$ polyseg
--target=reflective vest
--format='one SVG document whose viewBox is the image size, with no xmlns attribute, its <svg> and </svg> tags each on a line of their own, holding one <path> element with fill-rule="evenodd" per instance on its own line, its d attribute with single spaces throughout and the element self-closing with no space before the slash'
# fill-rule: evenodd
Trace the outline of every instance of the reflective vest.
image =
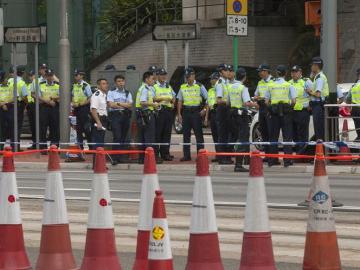
<svg viewBox="0 0 360 270">
<path fill-rule="evenodd" d="M 200 105 L 202 100 L 201 96 L 201 92 L 200 87 L 198 84 L 194 84 L 190 86 L 188 84 L 184 84 L 180 86 L 180 91 L 182 91 L 183 101 L 183 105 L 186 106 L 198 106 Z"/>
<path fill-rule="evenodd" d="M 283 83 L 275 83 L 275 82 L 270 85 L 269 88 L 271 103 L 272 105 L 280 103 L 285 103 L 289 104 L 290 102 L 289 94 L 290 92 L 290 88 L 291 84 L 288 82 L 284 81 Z"/>
<path fill-rule="evenodd" d="M 294 107 L 294 110 L 297 111 L 301 111 L 304 107 L 304 105 L 308 104 L 310 99 L 310 97 L 304 97 L 305 89 L 305 82 L 307 82 L 303 79 L 300 79 L 295 82 L 294 80 L 290 80 L 289 83 L 295 88 L 296 92 L 296 103 Z"/>
<path fill-rule="evenodd" d="M 244 89 L 244 85 L 240 83 L 236 83 L 238 84 L 235 84 L 230 87 L 229 88 L 229 96 L 231 108 L 235 108 L 239 109 L 243 107 L 243 104 L 242 93 Z"/>
<path fill-rule="evenodd" d="M 0 102 L 3 103 L 12 103 L 13 101 L 13 90 L 12 86 L 8 85 L 0 85 Z"/>
<path fill-rule="evenodd" d="M 208 92 L 208 104 L 211 110 L 212 108 L 213 110 L 215 103 L 216 105 L 216 91 L 214 87 L 213 87 L 209 89 Z"/>
<path fill-rule="evenodd" d="M 86 102 L 88 98 L 85 93 L 85 88 L 86 88 L 88 84 L 84 82 L 85 83 L 80 84 L 76 83 L 73 84 L 72 93 L 73 96 L 72 101 L 73 103 L 78 104 Z"/>
<path fill-rule="evenodd" d="M 18 97 L 18 101 L 20 101 L 24 98 L 23 95 L 22 90 L 25 85 L 26 87 L 26 84 L 24 80 L 22 79 L 17 78 L 17 89 Z M 12 77 L 11 80 L 9 79 L 8 83 L 10 87 L 14 88 L 14 80 Z"/>
<path fill-rule="evenodd" d="M 314 82 L 314 88 L 316 92 L 317 86 L 317 79 L 320 78 L 324 81 L 323 89 L 322 90 L 321 95 L 326 98 L 327 97 L 329 96 L 329 87 L 327 77 L 323 74 L 325 73 L 321 72 L 317 75 L 316 76 Z"/>
<path fill-rule="evenodd" d="M 358 83 L 354 85 L 351 89 L 351 100 L 353 104 L 360 104 L 360 83 Z"/>
<path fill-rule="evenodd" d="M 259 81 L 257 86 L 259 93 L 259 97 L 263 98 L 265 97 L 265 93 L 267 92 L 269 87 L 273 82 L 273 80 L 272 79 L 268 79 L 270 80 L 266 82 L 266 81 L 262 79 L 262 80 Z"/>
<path fill-rule="evenodd" d="M 46 100 L 50 102 L 51 98 L 58 98 L 59 96 L 59 83 L 55 82 L 51 85 L 48 85 L 47 82 L 42 82 L 41 84 L 40 82 L 40 87 L 41 97 Z"/>
<path fill-rule="evenodd" d="M 154 85 L 155 93 L 155 97 L 160 97 L 171 98 L 171 99 L 173 98 L 172 89 L 170 85 L 166 84 L 167 87 L 162 87 L 158 84 L 156 84 Z M 170 101 L 162 101 L 161 104 L 166 107 L 171 108 L 173 107 Z"/>
<path fill-rule="evenodd" d="M 30 84 L 26 84 L 27 93 L 28 95 L 27 94 L 27 99 L 28 103 L 34 103 L 35 101 L 33 97 L 32 96 L 31 88 L 32 88 L 33 83 L 28 83 Z"/>
<path fill-rule="evenodd" d="M 153 95 L 151 89 L 150 89 L 144 84 L 142 84 L 138 90 L 137 93 L 136 98 L 136 102 L 135 107 L 138 109 L 142 109 L 141 103 L 140 100 L 142 92 L 146 87 L 148 90 L 148 102 L 151 103 L 153 102 Z M 148 106 L 147 108 L 152 111 L 153 110 L 154 110 L 153 106 Z"/>
</svg>

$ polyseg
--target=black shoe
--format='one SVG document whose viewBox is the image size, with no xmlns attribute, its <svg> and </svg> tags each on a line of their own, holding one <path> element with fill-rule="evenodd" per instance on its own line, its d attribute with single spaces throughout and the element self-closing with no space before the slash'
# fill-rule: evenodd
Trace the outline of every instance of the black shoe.
<svg viewBox="0 0 360 270">
<path fill-rule="evenodd" d="M 285 168 L 292 166 L 293 166 L 293 162 L 285 162 L 284 165 Z"/>
<path fill-rule="evenodd" d="M 111 160 L 111 164 L 114 166 L 120 163 L 118 162 L 120 161 L 115 160 Z"/>
<path fill-rule="evenodd" d="M 33 145 L 27 148 L 27 150 L 32 150 L 36 149 L 36 145 L 33 144 Z"/>
<path fill-rule="evenodd" d="M 156 157 L 156 164 L 162 164 L 163 163 L 163 159 L 162 159 L 158 157 L 157 159 Z"/>
<path fill-rule="evenodd" d="M 180 163 L 181 162 L 191 161 L 191 158 L 189 157 L 184 157 L 180 159 Z"/>
<path fill-rule="evenodd" d="M 216 158 L 215 158 L 211 160 L 211 162 L 215 162 L 215 163 L 220 161 Z"/>
<path fill-rule="evenodd" d="M 236 165 L 234 169 L 234 172 L 249 172 L 249 170 L 240 165 Z"/>
<path fill-rule="evenodd" d="M 170 155 L 168 156 L 166 156 L 162 158 L 164 162 L 165 161 L 173 161 L 173 157 L 172 159 Z"/>
<path fill-rule="evenodd" d="M 337 200 L 332 200 L 332 206 L 335 207 L 340 207 L 344 206 L 344 204 L 336 201 Z"/>
</svg>

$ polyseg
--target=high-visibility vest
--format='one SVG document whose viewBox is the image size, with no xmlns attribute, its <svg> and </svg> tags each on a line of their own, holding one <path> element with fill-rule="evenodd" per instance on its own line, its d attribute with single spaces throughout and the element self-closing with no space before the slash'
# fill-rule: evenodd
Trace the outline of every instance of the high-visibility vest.
<svg viewBox="0 0 360 270">
<path fill-rule="evenodd" d="M 52 85 L 48 85 L 46 81 L 41 83 L 40 82 L 40 87 L 41 97 L 45 100 L 49 101 L 52 98 L 59 98 L 59 87 L 60 89 L 59 83 L 55 82 L 54 81 Z"/>
<path fill-rule="evenodd" d="M 353 87 L 352 87 L 350 91 L 351 91 L 351 100 L 353 104 L 360 104 L 360 83 L 355 84 Z"/>
<path fill-rule="evenodd" d="M 290 92 L 290 88 L 291 84 L 285 81 L 282 83 L 277 83 L 275 82 L 270 85 L 269 88 L 271 103 L 273 105 L 280 103 L 285 103 L 289 104 L 290 102 L 289 94 Z"/>
<path fill-rule="evenodd" d="M 28 103 L 34 103 L 35 101 L 33 97 L 32 96 L 31 88 L 32 88 L 33 83 L 28 83 L 30 84 L 26 84 L 27 93 L 28 95 L 27 94 L 27 99 Z"/>
<path fill-rule="evenodd" d="M 232 108 L 236 108 L 239 109 L 243 107 L 243 104 L 242 93 L 245 87 L 243 84 L 239 83 L 238 83 L 236 84 L 235 84 L 230 87 L 229 88 L 229 94 L 230 104 Z"/>
<path fill-rule="evenodd" d="M 227 100 L 229 93 L 229 84 L 225 84 L 227 83 L 223 80 L 225 79 L 220 78 L 217 83 L 218 86 L 220 84 L 222 86 L 223 90 L 223 96 L 221 97 L 223 100 L 227 101 Z"/>
<path fill-rule="evenodd" d="M 269 87 L 273 82 L 273 80 L 271 79 L 268 81 L 266 81 L 262 79 L 262 80 L 259 81 L 257 86 L 259 94 L 259 97 L 263 98 L 265 97 L 265 93 L 268 91 Z"/>
<path fill-rule="evenodd" d="M 22 79 L 17 78 L 17 89 L 18 97 L 18 101 L 21 101 L 23 99 L 23 95 L 22 90 L 25 85 L 26 87 L 26 84 L 24 80 Z M 10 87 L 14 88 L 14 80 L 15 79 L 11 78 L 13 80 L 9 80 L 8 83 Z"/>
<path fill-rule="evenodd" d="M 309 97 L 304 97 L 305 89 L 305 82 L 307 82 L 303 79 L 300 79 L 295 82 L 294 80 L 290 80 L 289 83 L 295 88 L 296 92 L 296 103 L 294 107 L 295 112 L 296 111 L 300 111 L 304 108 L 304 104 L 308 104 L 310 99 Z"/>
<path fill-rule="evenodd" d="M 321 93 L 324 98 L 325 96 L 325 98 L 329 96 L 329 86 L 327 78 L 323 72 L 320 72 L 314 79 L 314 88 L 316 91 L 317 87 L 317 79 L 320 78 L 324 81 L 324 83 L 323 88 Z"/>
<path fill-rule="evenodd" d="M 13 101 L 13 87 L 7 84 L 8 85 L 2 85 L 1 83 L 0 88 L 0 102 L 3 103 L 12 103 Z"/>
<path fill-rule="evenodd" d="M 216 91 L 214 87 L 213 87 L 209 89 L 208 92 L 208 104 L 211 110 L 212 108 L 213 110 L 215 103 L 216 105 Z"/>
<path fill-rule="evenodd" d="M 147 88 L 148 92 L 148 102 L 151 103 L 153 102 L 153 95 L 151 89 L 150 89 L 144 84 L 142 84 L 138 90 L 137 92 L 136 99 L 135 107 L 138 109 L 142 109 L 141 103 L 140 100 L 142 92 L 143 91 Z M 153 110 L 154 110 L 153 106 L 147 106 L 148 109 L 152 111 Z"/>
<path fill-rule="evenodd" d="M 198 106 L 200 105 L 202 100 L 201 96 L 201 92 L 200 87 L 198 84 L 194 84 L 190 86 L 187 84 L 182 84 L 180 88 L 180 91 L 182 91 L 183 101 L 183 105 L 186 106 Z"/>
<path fill-rule="evenodd" d="M 85 93 L 85 88 L 89 85 L 85 82 L 81 84 L 75 83 L 73 84 L 72 93 L 73 96 L 72 101 L 73 103 L 78 104 L 86 102 L 88 98 Z"/>
<path fill-rule="evenodd" d="M 156 84 L 154 85 L 155 93 L 155 97 L 163 97 L 167 98 L 172 99 L 173 97 L 172 89 L 170 85 L 166 84 L 166 87 L 162 87 L 158 84 Z M 162 101 L 161 104 L 166 107 L 171 108 L 173 107 L 170 101 Z"/>
</svg>

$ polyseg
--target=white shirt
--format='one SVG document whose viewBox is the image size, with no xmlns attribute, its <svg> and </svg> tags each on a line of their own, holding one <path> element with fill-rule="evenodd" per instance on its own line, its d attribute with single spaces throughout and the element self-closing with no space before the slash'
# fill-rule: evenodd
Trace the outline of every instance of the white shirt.
<svg viewBox="0 0 360 270">
<path fill-rule="evenodd" d="M 90 108 L 92 109 L 96 109 L 98 114 L 101 116 L 106 116 L 108 115 L 107 111 L 107 107 L 106 94 L 99 90 L 98 90 L 91 96 L 91 100 L 90 104 L 91 104 Z"/>
</svg>

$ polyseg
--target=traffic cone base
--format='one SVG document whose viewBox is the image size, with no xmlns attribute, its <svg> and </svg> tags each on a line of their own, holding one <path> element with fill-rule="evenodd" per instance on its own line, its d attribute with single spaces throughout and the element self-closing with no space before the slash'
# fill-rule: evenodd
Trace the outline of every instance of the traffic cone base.
<svg viewBox="0 0 360 270">
<path fill-rule="evenodd" d="M 150 260 L 149 263 L 149 269 L 155 270 L 155 269 L 159 270 L 166 269 L 173 269 L 173 260 L 171 259 L 169 260 L 165 260 L 157 261 L 159 260 L 154 261 Z"/>
<path fill-rule="evenodd" d="M 40 254 L 37 262 L 36 269 L 41 269 L 64 270 L 77 269 L 75 264 L 75 260 L 73 256 L 72 251 L 69 228 L 69 224 L 62 224 L 58 225 L 44 225 L 42 228 L 40 250 Z"/>
<path fill-rule="evenodd" d="M 341 264 L 338 249 L 337 236 L 336 232 L 321 232 L 323 233 L 315 232 L 307 232 L 306 236 L 305 253 L 303 265 L 304 270 L 341 270 Z M 326 245 L 323 244 L 326 243 Z"/>
<path fill-rule="evenodd" d="M 241 265 L 240 270 L 276 270 L 273 254 L 272 241 L 271 236 L 271 232 L 266 232 L 262 233 L 258 232 L 254 233 L 248 232 L 244 232 L 243 237 L 243 241 L 241 261 Z"/>
<path fill-rule="evenodd" d="M 132 269 L 135 270 L 146 270 L 149 268 L 148 261 L 148 248 L 150 235 L 150 231 L 144 231 L 138 230 L 137 241 L 136 254 L 136 258 Z"/>
<path fill-rule="evenodd" d="M 209 233 L 205 234 L 190 234 L 189 250 L 188 255 L 188 262 L 185 270 L 222 270 L 224 269 L 221 263 L 221 257 L 219 248 L 213 248 L 215 247 L 219 247 L 218 233 Z"/>
<path fill-rule="evenodd" d="M 19 270 L 32 269 L 24 247 L 23 228 L 21 224 L 13 224 L 9 225 L 0 225 L 0 269 L 15 269 Z"/>
<path fill-rule="evenodd" d="M 84 258 L 80 270 L 122 270 L 116 253 L 115 234 L 114 229 L 88 229 L 86 237 L 86 245 Z"/>
</svg>

